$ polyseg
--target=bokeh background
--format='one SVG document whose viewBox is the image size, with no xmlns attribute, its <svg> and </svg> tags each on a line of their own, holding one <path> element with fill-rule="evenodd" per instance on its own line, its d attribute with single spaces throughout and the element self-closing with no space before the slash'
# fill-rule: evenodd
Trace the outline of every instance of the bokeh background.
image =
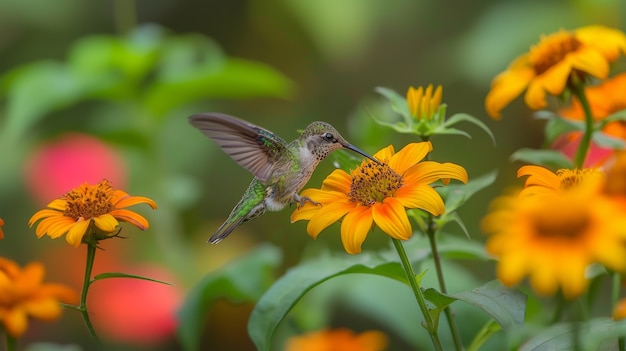
<svg viewBox="0 0 626 351">
<path fill-rule="evenodd" d="M 89 304 L 98 332 L 114 346 L 131 350 L 177 350 L 175 311 L 191 287 L 206 275 L 265 242 L 277 246 L 283 257 L 277 276 L 309 255 L 342 250 L 336 224 L 314 241 L 306 235 L 306 222 L 289 223 L 290 210 L 269 214 L 243 226 L 218 246 L 208 245 L 206 240 L 228 215 L 252 177 L 186 122 L 188 115 L 216 110 L 234 115 L 264 127 L 291 141 L 311 121 L 324 120 L 334 124 L 350 142 L 370 153 L 393 143 L 397 149 L 414 140 L 374 124 L 371 117 L 394 118 L 374 89 L 383 85 L 403 94 L 409 86 L 442 85 L 449 114 L 464 112 L 478 117 L 496 134 L 496 147 L 478 127 L 466 125 L 473 137 L 435 137 L 432 159 L 464 165 L 471 178 L 496 170 L 501 174 L 495 184 L 472 199 L 460 212 L 475 240 L 483 240 L 478 225 L 491 199 L 513 183 L 516 166 L 507 159 L 519 147 L 541 147 L 543 126 L 519 100 L 507 107 L 503 121 L 491 121 L 482 107 L 491 79 L 544 34 L 595 23 L 626 30 L 626 4 L 621 0 L 518 1 L 346 0 L 237 0 L 231 1 L 103 0 L 0 0 L 0 217 L 6 221 L 0 255 L 20 262 L 41 261 L 47 265 L 47 279 L 80 288 L 86 249 L 69 247 L 63 240 L 38 239 L 26 222 L 35 211 L 80 183 L 106 178 L 131 194 L 151 197 L 160 209 L 134 208 L 148 218 L 152 226 L 146 233 L 125 225 L 124 240 L 106 240 L 97 255 L 95 272 L 118 271 L 145 275 L 175 283 L 175 287 L 122 279 L 97 282 L 90 293 Z M 393 338 L 392 350 L 410 349 L 410 340 L 383 318 L 360 312 L 360 306 L 396 299 L 396 286 L 378 277 L 346 283 L 329 282 L 311 292 L 310 305 L 321 299 L 328 302 L 324 318 L 317 316 L 308 325 L 345 326 L 356 330 L 381 329 Z M 245 329 L 252 304 L 236 304 L 225 299 L 217 302 L 208 314 L 204 350 L 253 350 Z M 21 345 L 43 341 L 74 345 L 79 349 L 94 349 L 78 313 L 68 311 L 54 324 L 34 322 Z M 487 263 L 472 267 L 469 282 L 493 278 L 493 267 Z M 377 231 L 364 244 L 365 251 L 388 246 L 387 239 Z M 308 185 L 317 186 L 333 168 L 332 161 L 323 162 Z M 346 285 L 364 287 L 352 296 Z M 451 227 L 451 235 L 464 235 Z"/>
</svg>

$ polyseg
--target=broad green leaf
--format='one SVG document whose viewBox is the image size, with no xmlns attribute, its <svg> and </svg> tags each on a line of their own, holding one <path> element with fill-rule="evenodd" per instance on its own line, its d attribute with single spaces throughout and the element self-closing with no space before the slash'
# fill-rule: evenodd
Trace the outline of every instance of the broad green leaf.
<svg viewBox="0 0 626 351">
<path fill-rule="evenodd" d="M 626 121 L 626 109 L 623 109 L 612 114 L 601 120 L 598 124 L 598 129 L 602 129 L 606 124 L 619 121 Z"/>
<path fill-rule="evenodd" d="M 458 113 L 453 115 L 447 119 L 443 126 L 447 127 L 463 121 L 471 123 L 475 125 L 484 131 L 491 139 L 494 146 L 496 145 L 495 137 L 491 131 L 486 124 L 485 124 L 477 118 L 471 115 L 464 113 Z"/>
<path fill-rule="evenodd" d="M 100 280 L 114 278 L 129 278 L 133 279 L 144 280 L 159 283 L 169 285 L 174 285 L 171 283 L 147 277 L 136 275 L 124 273 L 116 272 L 105 272 L 107 273 L 102 273 L 95 276 L 92 281 L 93 282 Z"/>
<path fill-rule="evenodd" d="M 536 165 L 540 165 L 553 168 L 572 168 L 573 166 L 572 161 L 560 152 L 555 150 L 546 150 L 524 149 L 519 149 L 510 156 L 511 161 L 521 161 Z"/>
<path fill-rule="evenodd" d="M 497 176 L 497 171 L 493 171 L 477 177 L 471 177 L 467 184 L 456 182 L 450 184 L 436 189 L 442 196 L 445 201 L 446 212 L 454 212 L 464 204 L 475 194 L 479 191 L 484 189 L 493 184 Z"/>
<path fill-rule="evenodd" d="M 599 350 L 617 350 L 617 338 L 626 335 L 626 320 L 617 321 L 607 318 L 597 318 L 584 323 L 579 324 L 579 330 L 581 345 L 581 349 L 586 351 Z M 575 332 L 572 324 L 561 323 L 547 327 L 529 340 L 523 343 L 519 349 L 521 351 L 540 351 L 563 350 L 573 350 L 573 335 Z"/>
<path fill-rule="evenodd" d="M 220 98 L 232 98 L 236 99 L 258 97 L 271 97 L 288 98 L 293 93 L 294 87 L 292 81 L 272 67 L 261 63 L 242 59 L 230 58 L 218 69 L 211 65 L 200 65 L 194 74 L 184 76 L 177 80 L 160 80 L 148 88 L 142 103 L 153 113 L 160 116 L 179 106 L 193 101 Z"/>
<path fill-rule="evenodd" d="M 437 330 L 441 312 L 443 312 L 446 307 L 456 301 L 457 299 L 446 295 L 441 293 L 438 290 L 431 288 L 424 290 L 424 296 L 430 304 L 428 305 L 429 312 L 436 327 L 433 329 Z"/>
<path fill-rule="evenodd" d="M 623 139 L 611 136 L 600 132 L 595 132 L 592 137 L 592 141 L 598 146 L 606 148 L 617 149 L 623 149 L 626 147 L 626 143 Z"/>
<path fill-rule="evenodd" d="M 470 291 L 465 291 L 447 295 L 453 298 L 463 301 L 481 309 L 498 322 L 504 331 L 509 331 L 518 327 L 524 324 L 524 320 L 526 300 L 526 295 L 517 290 L 504 287 L 499 282 L 494 280 L 482 286 Z"/>
<path fill-rule="evenodd" d="M 392 262 L 377 255 L 364 253 L 356 256 L 324 257 L 303 263 L 291 269 L 277 281 L 270 288 L 257 303 L 250 317 L 248 325 L 248 333 L 259 351 L 271 350 L 272 340 L 275 332 L 280 323 L 299 300 L 310 290 L 327 280 L 344 274 L 365 273 L 374 274 L 390 278 L 408 284 L 404 270 L 398 262 Z"/>
<path fill-rule="evenodd" d="M 382 87 L 378 87 L 374 90 L 389 100 L 393 111 L 397 112 L 403 117 L 405 125 L 410 127 L 413 123 L 412 117 L 411 117 L 407 102 L 405 97 L 399 94 L 393 90 L 388 88 Z"/>
<path fill-rule="evenodd" d="M 584 125 L 581 121 L 577 121 L 566 119 L 554 114 L 544 113 L 538 116 L 538 118 L 543 118 L 547 119 L 544 131 L 546 139 L 546 142 L 551 143 L 558 137 L 570 132 L 576 131 L 580 131 L 584 130 Z"/>
<path fill-rule="evenodd" d="M 209 274 L 192 288 L 178 313 L 180 324 L 178 330 L 178 335 L 185 350 L 191 351 L 200 349 L 200 342 L 206 319 L 207 312 L 215 300 L 222 297 L 226 297 L 236 302 L 245 301 L 255 302 L 270 283 L 272 271 L 279 265 L 281 258 L 280 250 L 271 246 L 262 246 L 230 263 L 222 269 Z"/>
</svg>

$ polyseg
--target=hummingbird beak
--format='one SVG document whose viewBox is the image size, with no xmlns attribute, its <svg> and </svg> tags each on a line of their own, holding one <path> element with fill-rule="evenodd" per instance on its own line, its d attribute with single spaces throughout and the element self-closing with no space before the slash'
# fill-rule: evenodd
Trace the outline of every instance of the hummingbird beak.
<svg viewBox="0 0 626 351">
<path fill-rule="evenodd" d="M 344 145 L 344 147 L 357 153 L 371 160 L 379 165 L 383 165 L 383 163 L 382 163 L 358 148 L 350 144 L 346 144 L 348 145 Z"/>
</svg>

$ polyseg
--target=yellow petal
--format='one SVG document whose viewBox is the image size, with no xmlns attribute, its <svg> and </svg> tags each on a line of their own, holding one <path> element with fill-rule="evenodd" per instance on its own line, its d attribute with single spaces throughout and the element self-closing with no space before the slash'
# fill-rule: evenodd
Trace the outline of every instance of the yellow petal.
<svg viewBox="0 0 626 351">
<path fill-rule="evenodd" d="M 60 212 L 56 210 L 48 209 L 44 209 L 37 212 L 30 218 L 28 223 L 29 227 L 33 227 L 31 226 L 36 222 L 41 219 L 52 217 L 54 217 L 63 216 L 63 212 Z"/>
<path fill-rule="evenodd" d="M 58 301 L 53 298 L 42 298 L 44 299 L 30 300 L 22 304 L 26 313 L 31 316 L 38 319 L 45 320 L 53 320 L 59 317 L 61 313 L 61 309 Z"/>
<path fill-rule="evenodd" d="M 7 333 L 16 338 L 20 337 L 26 331 L 28 324 L 27 315 L 22 309 L 18 308 L 13 308 L 5 313 L 3 320 L 5 329 L 6 329 Z"/>
<path fill-rule="evenodd" d="M 385 198 L 382 203 L 377 203 L 372 206 L 372 215 L 375 222 L 383 231 L 393 238 L 401 240 L 407 240 L 412 234 L 411 226 L 405 209 L 397 198 Z"/>
<path fill-rule="evenodd" d="M 390 167 L 397 173 L 401 175 L 404 174 L 407 169 L 416 164 L 426 157 L 427 154 L 432 151 L 432 144 L 429 142 L 422 142 L 418 143 L 411 143 L 405 146 L 392 157 L 389 163 Z"/>
<path fill-rule="evenodd" d="M 110 211 L 110 215 L 121 221 L 124 221 L 130 223 L 141 230 L 145 230 L 149 228 L 149 223 L 146 218 L 132 211 L 123 209 L 116 210 Z"/>
<path fill-rule="evenodd" d="M 371 209 L 368 207 L 362 206 L 358 206 L 352 210 L 343 218 L 341 226 L 341 238 L 344 248 L 348 254 L 356 254 L 361 252 L 361 246 L 372 227 L 373 219 Z"/>
<path fill-rule="evenodd" d="M 54 210 L 60 211 L 62 212 L 66 210 L 67 206 L 67 200 L 60 198 L 62 199 L 56 199 L 49 203 L 46 207 L 47 207 Z"/>
<path fill-rule="evenodd" d="M 346 202 L 337 202 L 325 205 L 324 205 L 313 218 L 311 218 L 307 226 L 307 232 L 315 239 L 319 233 L 327 227 L 338 220 L 356 206 L 354 203 Z"/>
<path fill-rule="evenodd" d="M 334 191 L 346 194 L 350 191 L 350 187 L 352 179 L 350 175 L 341 169 L 336 169 L 323 181 L 322 185 L 321 190 L 326 191 Z M 310 197 L 310 195 L 306 195 Z"/>
<path fill-rule="evenodd" d="M 558 189 L 560 186 L 560 179 L 556 174 L 549 170 L 543 167 L 532 165 L 527 165 L 521 167 L 517 172 L 517 177 L 529 176 L 526 181 L 525 184 L 526 187 L 536 185 L 553 189 Z"/>
<path fill-rule="evenodd" d="M 518 57 L 508 69 L 494 78 L 491 88 L 486 97 L 485 102 L 485 109 L 492 118 L 497 119 L 501 118 L 500 111 L 522 93 L 527 87 L 530 82 L 535 76 L 534 70 L 528 62 L 528 54 Z"/>
<path fill-rule="evenodd" d="M 389 145 L 375 153 L 373 156 L 375 159 L 380 160 L 384 162 L 390 160 L 394 154 L 395 152 L 393 145 Z"/>
<path fill-rule="evenodd" d="M 570 63 L 572 67 L 587 73 L 599 79 L 604 79 L 608 76 L 610 67 L 607 59 L 598 51 L 591 47 L 585 47 L 580 49 L 575 53 L 568 56 Z"/>
<path fill-rule="evenodd" d="M 39 294 L 42 296 L 46 296 L 53 297 L 58 301 L 70 304 L 78 303 L 79 297 L 76 291 L 64 285 L 55 283 L 44 284 L 40 289 Z"/>
<path fill-rule="evenodd" d="M 86 232 L 90 224 L 90 220 L 82 220 L 84 221 L 79 221 L 74 224 L 71 229 L 67 232 L 66 239 L 67 243 L 75 247 L 81 246 L 82 239 Z"/>
<path fill-rule="evenodd" d="M 404 178 L 406 184 L 429 184 L 441 179 L 454 179 L 459 180 L 465 183 L 468 181 L 468 175 L 464 168 L 458 165 L 450 163 L 446 163 L 442 164 L 434 161 L 423 161 L 408 169 L 403 178 Z"/>
<path fill-rule="evenodd" d="M 575 37 L 587 45 L 592 46 L 598 50 L 610 61 L 615 61 L 620 54 L 626 53 L 626 36 L 622 31 L 602 26 L 594 25 L 596 26 L 589 26 L 580 28 L 575 31 Z"/>
<path fill-rule="evenodd" d="M 115 216 L 112 214 L 124 211 L 133 213 L 131 211 L 123 210 L 113 210 L 110 214 L 106 214 L 93 218 L 95 225 L 102 231 L 107 233 L 111 233 L 115 231 L 119 223 Z"/>
<path fill-rule="evenodd" d="M 115 208 L 119 208 L 118 209 L 127 207 L 138 204 L 143 204 L 143 203 L 147 204 L 153 209 L 157 209 L 157 204 L 153 200 L 146 197 L 138 196 L 130 196 L 126 195 L 128 196 L 118 199 L 120 200 L 116 202 L 114 202 Z"/>
<path fill-rule="evenodd" d="M 571 64 L 571 60 L 567 59 L 568 60 L 563 60 L 555 64 L 542 74 L 536 77 L 529 85 L 529 90 L 535 86 L 539 86 L 543 90 L 555 96 L 562 94 L 565 89 L 568 79 L 572 72 L 573 68 Z M 530 108 L 537 109 L 545 106 L 545 101 L 543 101 L 541 106 L 533 101 L 529 101 L 528 93 L 525 97 L 525 101 Z"/>
<path fill-rule="evenodd" d="M 54 221 L 49 227 L 47 231 L 47 235 L 54 239 L 59 237 L 67 233 L 76 223 L 74 220 L 68 217 L 61 217 L 54 220 Z M 51 220 L 50 218 L 45 220 Z"/>
<path fill-rule="evenodd" d="M 396 191 L 395 197 L 405 208 L 417 208 L 422 209 L 436 216 L 441 215 L 445 210 L 444 203 L 440 195 L 431 187 L 427 185 L 407 186 L 402 187 Z"/>
</svg>

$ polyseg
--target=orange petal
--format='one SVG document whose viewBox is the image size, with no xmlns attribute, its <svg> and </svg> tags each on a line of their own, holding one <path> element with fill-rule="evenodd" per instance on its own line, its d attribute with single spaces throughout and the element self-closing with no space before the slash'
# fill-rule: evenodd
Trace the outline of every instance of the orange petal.
<svg viewBox="0 0 626 351">
<path fill-rule="evenodd" d="M 110 233 L 114 232 L 119 223 L 117 219 L 111 214 L 105 214 L 94 218 L 93 217 L 94 223 L 98 228 L 104 232 L 109 233 Z M 111 213 L 112 213 L 116 210 L 112 211 Z M 118 211 L 123 211 L 121 210 L 117 210 Z"/>
<path fill-rule="evenodd" d="M 494 78 L 491 88 L 486 97 L 485 102 L 485 109 L 492 118 L 496 119 L 500 119 L 501 115 L 500 111 L 509 104 L 525 90 L 530 82 L 535 76 L 534 70 L 528 62 L 528 54 L 518 57 L 508 69 Z"/>
<path fill-rule="evenodd" d="M 332 172 L 323 182 L 321 190 L 328 191 L 334 191 L 346 194 L 350 191 L 350 187 L 352 179 L 350 175 L 341 169 L 337 169 Z"/>
<path fill-rule="evenodd" d="M 374 158 L 381 161 L 385 162 L 391 159 L 395 152 L 393 145 L 390 145 L 380 150 L 373 155 Z"/>
<path fill-rule="evenodd" d="M 398 199 L 394 198 L 386 198 L 383 203 L 377 203 L 372 206 L 372 213 L 375 223 L 386 233 L 393 238 L 401 240 L 407 240 L 412 235 L 412 231 L 410 223 L 404 207 Z"/>
<path fill-rule="evenodd" d="M 26 330 L 28 325 L 28 321 L 26 313 L 22 309 L 18 308 L 14 308 L 7 311 L 3 317 L 4 326 L 7 333 L 16 338 L 20 337 Z"/>
<path fill-rule="evenodd" d="M 67 206 L 67 200 L 63 199 L 55 199 L 46 206 L 47 208 L 63 212 L 64 211 L 66 210 Z"/>
<path fill-rule="evenodd" d="M 77 293 L 72 289 L 64 285 L 55 283 L 50 283 L 42 286 L 39 291 L 39 296 L 48 296 L 53 297 L 59 301 L 70 304 L 78 303 L 79 297 Z"/>
<path fill-rule="evenodd" d="M 63 212 L 60 212 L 56 210 L 48 209 L 44 209 L 37 212 L 30 218 L 28 223 L 29 227 L 33 227 L 31 226 L 36 222 L 41 219 L 52 217 L 63 216 Z"/>
<path fill-rule="evenodd" d="M 468 180 L 468 175 L 464 168 L 458 165 L 451 163 L 440 163 L 433 161 L 423 161 L 408 169 L 404 176 L 405 184 L 429 184 L 441 179 L 456 179 L 466 183 Z"/>
<path fill-rule="evenodd" d="M 411 143 L 407 145 L 395 154 L 391 159 L 389 163 L 390 167 L 397 173 L 401 175 L 404 174 L 407 169 L 416 164 L 426 157 L 426 156 L 432 149 L 432 144 L 429 142 L 422 142 L 420 143 Z"/>
<path fill-rule="evenodd" d="M 348 254 L 356 254 L 361 252 L 361 246 L 372 227 L 373 220 L 371 208 L 363 206 L 358 206 L 352 210 L 343 218 L 341 226 L 341 238 L 344 248 Z"/>
<path fill-rule="evenodd" d="M 128 196 L 121 198 L 116 204 L 114 201 L 115 207 L 115 208 L 119 209 L 142 203 L 148 204 L 152 209 L 157 209 L 157 204 L 153 200 L 146 197 L 136 196 Z"/>
<path fill-rule="evenodd" d="M 417 208 L 422 209 L 436 216 L 441 215 L 445 210 L 443 201 L 440 195 L 431 187 L 427 185 L 409 186 L 408 185 L 402 187 L 396 191 L 395 197 L 405 208 Z"/>
<path fill-rule="evenodd" d="M 327 227 L 338 220 L 347 213 L 356 207 L 355 203 L 345 202 L 336 202 L 323 206 L 317 213 L 309 222 L 307 226 L 307 232 L 315 239 L 319 233 Z"/>
<path fill-rule="evenodd" d="M 521 167 L 517 172 L 517 177 L 529 176 L 525 182 L 525 186 L 527 187 L 535 185 L 556 189 L 560 188 L 560 179 L 556 174 L 549 170 L 543 167 L 532 165 L 527 165 Z"/>
<path fill-rule="evenodd" d="M 142 230 L 145 230 L 149 228 L 149 223 L 146 218 L 132 211 L 123 209 L 118 209 L 110 212 L 110 214 L 118 220 L 127 222 Z"/>
<path fill-rule="evenodd" d="M 575 30 L 575 37 L 587 45 L 592 46 L 599 51 L 610 61 L 615 61 L 621 53 L 626 53 L 626 36 L 622 31 L 602 26 L 588 26 Z"/>
<path fill-rule="evenodd" d="M 29 292 L 36 291 L 39 286 L 43 281 L 45 273 L 45 269 L 42 263 L 36 262 L 31 262 L 23 268 L 22 273 L 15 281 L 16 286 L 19 286 L 20 290 L 24 293 Z"/>
<path fill-rule="evenodd" d="M 47 235 L 54 239 L 59 237 L 67 233 L 76 223 L 74 220 L 68 217 L 62 217 L 58 218 L 55 218 L 53 223 L 51 223 L 47 231 Z M 43 221 L 49 220 L 53 220 L 51 219 L 47 219 Z"/>
<path fill-rule="evenodd" d="M 75 247 L 80 246 L 83 236 L 85 235 L 90 223 L 90 220 L 83 220 L 75 223 L 67 233 L 66 238 L 67 243 Z"/>
<path fill-rule="evenodd" d="M 26 302 L 22 305 L 24 309 L 27 314 L 38 319 L 45 320 L 53 320 L 59 317 L 61 313 L 61 308 L 57 300 L 53 298 L 42 298 L 44 299 L 31 300 Z"/>
<path fill-rule="evenodd" d="M 597 50 L 591 47 L 584 47 L 569 55 L 568 58 L 572 67 L 587 73 L 599 79 L 605 79 L 608 75 L 610 69 L 608 60 Z"/>
</svg>

